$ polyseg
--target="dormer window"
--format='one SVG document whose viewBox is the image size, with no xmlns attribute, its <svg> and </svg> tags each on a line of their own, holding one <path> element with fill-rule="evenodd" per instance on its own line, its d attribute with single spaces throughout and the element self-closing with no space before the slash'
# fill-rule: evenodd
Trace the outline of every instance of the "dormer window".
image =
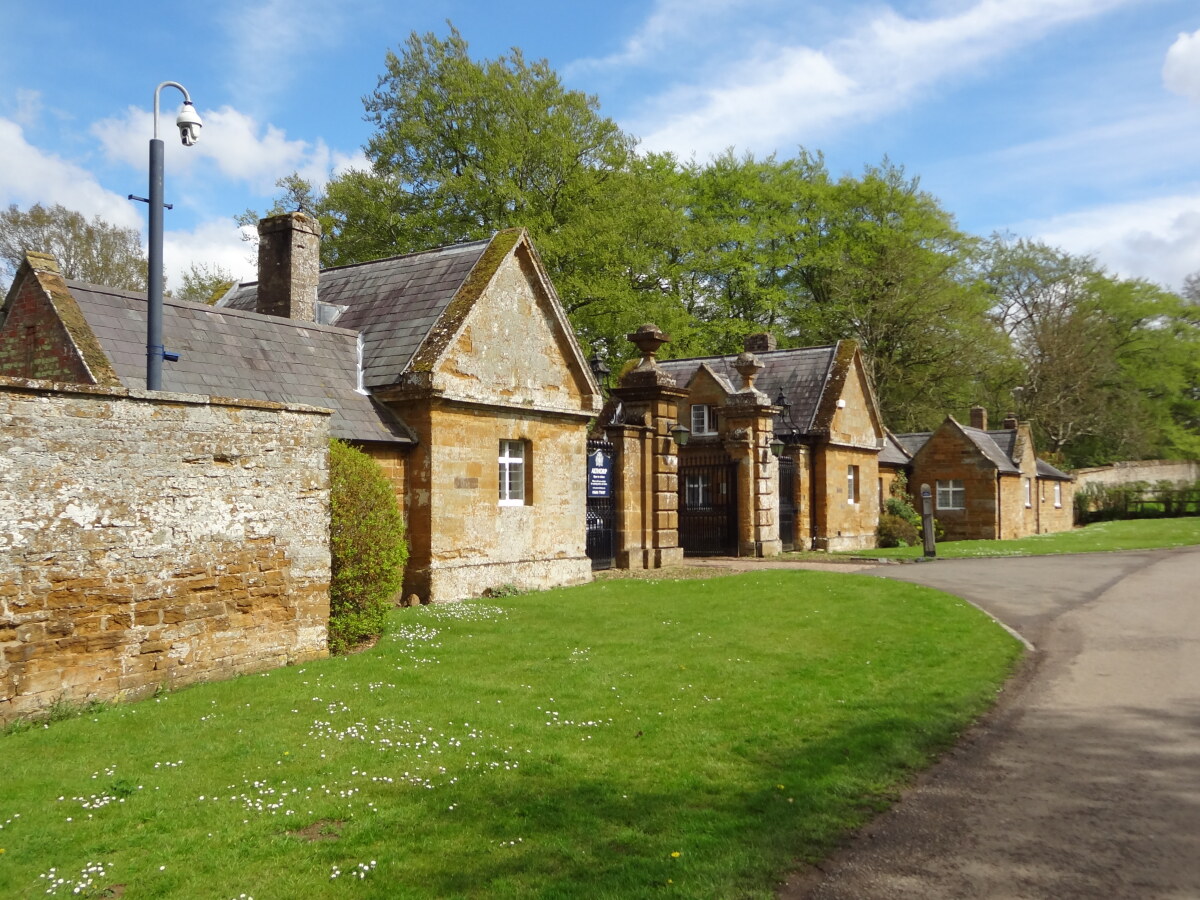
<svg viewBox="0 0 1200 900">
<path fill-rule="evenodd" d="M 691 432 L 693 436 L 713 435 L 717 434 L 717 426 L 716 407 L 706 404 L 693 404 L 691 408 Z"/>
</svg>

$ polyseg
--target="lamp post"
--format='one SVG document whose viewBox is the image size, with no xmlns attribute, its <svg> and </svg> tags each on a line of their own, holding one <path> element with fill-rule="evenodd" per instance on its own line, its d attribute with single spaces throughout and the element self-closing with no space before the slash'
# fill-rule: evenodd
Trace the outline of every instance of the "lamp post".
<svg viewBox="0 0 1200 900">
<path fill-rule="evenodd" d="M 184 104 L 175 121 L 184 146 L 192 146 L 197 140 L 202 123 L 185 88 L 177 82 L 167 81 L 158 85 L 154 93 L 153 116 L 153 135 L 149 148 L 149 195 L 147 200 L 149 208 L 147 298 L 147 348 L 146 389 L 152 391 L 162 390 L 162 363 L 165 356 L 162 333 L 163 274 L 164 145 L 158 136 L 160 91 L 167 86 L 176 88 L 184 95 Z"/>
</svg>

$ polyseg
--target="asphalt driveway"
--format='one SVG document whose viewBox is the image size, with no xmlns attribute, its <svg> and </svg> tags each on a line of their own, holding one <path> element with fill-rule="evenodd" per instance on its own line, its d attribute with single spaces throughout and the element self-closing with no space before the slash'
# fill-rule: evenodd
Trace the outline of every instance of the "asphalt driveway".
<svg viewBox="0 0 1200 900">
<path fill-rule="evenodd" d="M 1033 647 L 1022 673 L 1008 685 L 997 709 L 887 813 L 871 824 L 821 869 L 798 874 L 780 893 L 781 900 L 941 900 L 945 898 L 1105 898 L 1200 899 L 1200 548 L 1174 550 L 1009 559 L 951 560 L 871 569 L 869 573 L 936 587 L 970 600 L 1022 635 Z"/>
</svg>

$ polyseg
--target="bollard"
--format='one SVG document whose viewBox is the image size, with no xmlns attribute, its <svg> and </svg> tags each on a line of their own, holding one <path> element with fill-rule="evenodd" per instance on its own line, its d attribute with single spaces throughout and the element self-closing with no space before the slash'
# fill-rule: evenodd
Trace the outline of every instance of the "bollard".
<svg viewBox="0 0 1200 900">
<path fill-rule="evenodd" d="M 922 513 L 924 557 L 929 558 L 936 558 L 932 494 L 930 486 L 926 483 L 921 485 L 920 491 L 922 503 Z"/>
</svg>

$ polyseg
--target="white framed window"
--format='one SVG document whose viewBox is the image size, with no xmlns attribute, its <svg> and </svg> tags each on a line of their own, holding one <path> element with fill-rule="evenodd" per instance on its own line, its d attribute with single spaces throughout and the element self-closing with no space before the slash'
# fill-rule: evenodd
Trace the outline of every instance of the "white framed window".
<svg viewBox="0 0 1200 900">
<path fill-rule="evenodd" d="M 1027 509 L 1032 507 L 1033 492 L 1032 489 L 1032 479 L 1027 477 L 1024 482 L 1025 492 L 1025 505 Z"/>
<path fill-rule="evenodd" d="M 1062 508 L 1062 486 L 1060 482 L 1054 482 L 1053 491 L 1054 504 L 1055 508 Z"/>
<path fill-rule="evenodd" d="M 499 506 L 516 506 L 525 504 L 526 460 L 526 446 L 523 440 L 501 440 L 499 447 Z"/>
<path fill-rule="evenodd" d="M 708 473 L 686 473 L 685 478 L 685 501 L 687 510 L 704 510 L 712 508 L 711 480 Z"/>
<path fill-rule="evenodd" d="M 938 480 L 936 484 L 937 494 L 936 503 L 938 510 L 965 509 L 965 488 L 962 480 L 958 479 Z"/>
<path fill-rule="evenodd" d="M 693 404 L 691 408 L 691 431 L 693 435 L 712 435 L 717 433 L 716 411 L 713 406 L 705 404 Z"/>
<path fill-rule="evenodd" d="M 847 471 L 847 488 L 848 502 L 852 504 L 858 504 L 860 497 L 860 475 L 859 466 L 855 465 L 850 465 Z"/>
</svg>

